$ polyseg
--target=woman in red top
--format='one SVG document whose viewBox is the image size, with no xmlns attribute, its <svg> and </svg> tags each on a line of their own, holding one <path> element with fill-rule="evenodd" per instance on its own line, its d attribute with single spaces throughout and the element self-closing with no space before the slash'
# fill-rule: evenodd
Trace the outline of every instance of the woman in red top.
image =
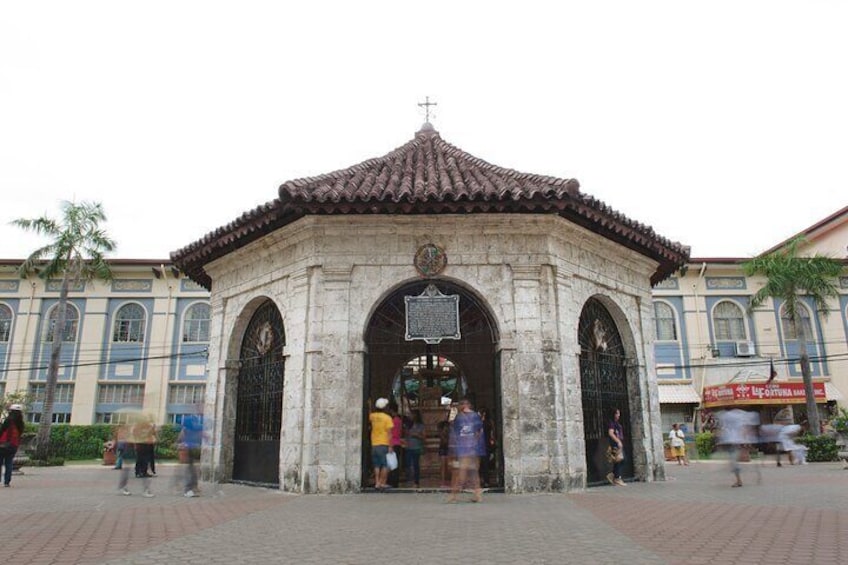
<svg viewBox="0 0 848 565">
<path fill-rule="evenodd" d="M 14 457 L 20 444 L 21 436 L 24 430 L 24 423 L 22 413 L 22 406 L 18 404 L 14 404 L 9 407 L 9 413 L 7 417 L 0 426 L 0 461 L 4 467 L 4 487 L 9 487 L 12 474 Z"/>
</svg>

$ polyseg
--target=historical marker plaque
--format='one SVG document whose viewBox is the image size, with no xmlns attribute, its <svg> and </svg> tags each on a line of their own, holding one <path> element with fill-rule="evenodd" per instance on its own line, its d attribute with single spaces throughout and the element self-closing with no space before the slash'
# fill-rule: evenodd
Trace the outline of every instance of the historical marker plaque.
<svg viewBox="0 0 848 565">
<path fill-rule="evenodd" d="M 428 343 L 438 343 L 444 339 L 460 339 L 459 314 L 459 295 L 444 295 L 431 283 L 420 296 L 404 296 L 406 311 L 406 341 L 423 340 Z"/>
</svg>

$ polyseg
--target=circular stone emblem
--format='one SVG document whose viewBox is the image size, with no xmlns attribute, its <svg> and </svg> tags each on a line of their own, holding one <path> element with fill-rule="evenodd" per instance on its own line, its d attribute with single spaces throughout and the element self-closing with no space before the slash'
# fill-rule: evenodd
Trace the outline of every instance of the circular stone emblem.
<svg viewBox="0 0 848 565">
<path fill-rule="evenodd" d="M 424 277 L 429 277 L 437 275 L 443 271 L 447 264 L 447 257 L 443 249 L 433 244 L 425 244 L 418 249 L 414 257 L 414 265 L 417 271 Z"/>
</svg>

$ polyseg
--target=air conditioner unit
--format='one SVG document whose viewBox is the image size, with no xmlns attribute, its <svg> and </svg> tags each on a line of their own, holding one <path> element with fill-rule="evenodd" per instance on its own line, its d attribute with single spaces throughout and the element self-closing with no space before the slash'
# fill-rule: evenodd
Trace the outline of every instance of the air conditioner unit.
<svg viewBox="0 0 848 565">
<path fill-rule="evenodd" d="M 756 355 L 756 352 L 754 342 L 750 341 L 737 341 L 735 345 L 736 345 L 736 357 L 751 357 Z"/>
</svg>

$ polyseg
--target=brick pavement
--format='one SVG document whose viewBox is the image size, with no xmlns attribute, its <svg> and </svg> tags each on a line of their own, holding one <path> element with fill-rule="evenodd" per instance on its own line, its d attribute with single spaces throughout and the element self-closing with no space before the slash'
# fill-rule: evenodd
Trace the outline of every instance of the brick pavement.
<svg viewBox="0 0 848 565">
<path fill-rule="evenodd" d="M 597 488 L 569 495 L 488 495 L 483 503 L 447 505 L 440 494 L 290 495 L 271 490 L 235 485 L 203 485 L 203 496 L 192 500 L 179 496 L 173 478 L 179 466 L 159 465 L 161 476 L 152 480 L 156 498 L 141 498 L 139 482 L 130 485 L 136 495 L 128 497 L 116 495 L 117 472 L 103 466 L 27 469 L 25 475 L 13 477 L 12 488 L 0 490 L 0 538 L 5 554 L 23 563 L 229 563 L 237 562 L 360 563 L 401 559 L 404 563 L 441 563 L 454 559 L 488 563 L 771 563 L 848 563 L 848 474 L 839 463 L 762 469 L 759 485 L 754 464 L 746 466 L 746 487 L 730 489 L 730 474 L 724 464 L 707 462 L 686 467 L 668 466 L 668 482 Z"/>
</svg>

